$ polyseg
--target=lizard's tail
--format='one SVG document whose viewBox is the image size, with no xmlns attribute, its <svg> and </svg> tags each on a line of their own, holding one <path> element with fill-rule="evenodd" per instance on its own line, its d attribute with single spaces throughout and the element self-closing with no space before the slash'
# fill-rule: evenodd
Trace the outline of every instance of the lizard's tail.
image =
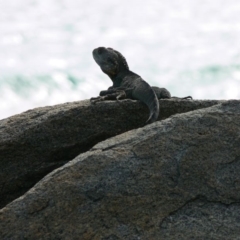
<svg viewBox="0 0 240 240">
<path fill-rule="evenodd" d="M 149 85 L 149 84 L 144 81 L 142 81 L 140 85 L 136 88 L 134 90 L 133 94 L 135 98 L 141 101 L 147 105 L 150 111 L 150 114 L 148 119 L 146 122 L 147 125 L 156 121 L 159 115 L 159 102 L 157 97 L 154 91 Z"/>
<path fill-rule="evenodd" d="M 170 98 L 181 99 L 188 99 L 193 100 L 192 96 L 181 97 L 177 97 L 174 96 Z"/>
<path fill-rule="evenodd" d="M 147 119 L 146 124 L 149 124 L 154 122 L 158 119 L 159 113 L 159 102 L 153 90 L 153 95 L 154 93 L 155 97 L 152 102 L 148 103 L 146 101 L 145 103 L 148 107 L 150 111 L 150 114 L 148 120 Z"/>
</svg>

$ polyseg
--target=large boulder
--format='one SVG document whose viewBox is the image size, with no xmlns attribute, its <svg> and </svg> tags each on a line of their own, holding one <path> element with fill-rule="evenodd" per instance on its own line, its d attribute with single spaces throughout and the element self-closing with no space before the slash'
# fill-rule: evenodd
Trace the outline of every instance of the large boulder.
<svg viewBox="0 0 240 240">
<path fill-rule="evenodd" d="M 61 166 L 78 155 L 88 150 L 97 143 L 111 137 L 127 131 L 144 125 L 148 117 L 148 110 L 145 105 L 135 101 L 108 102 L 104 102 L 93 105 L 87 100 L 85 101 L 62 104 L 50 107 L 37 108 L 26 112 L 0 121 L 0 204 L 0 208 L 23 194 L 44 176 L 56 168 Z M 174 114 L 211 106 L 220 102 L 218 101 L 192 101 L 160 100 L 161 111 L 159 119 L 164 119 Z"/>
<path fill-rule="evenodd" d="M 99 143 L 89 151 L 80 155 L 73 160 L 49 174 L 24 195 L 0 210 L 0 239 L 79 239 L 83 240 L 92 239 L 214 239 L 239 239 L 240 231 L 240 101 L 229 101 L 212 107 L 174 116 L 162 121 L 122 134 Z"/>
</svg>

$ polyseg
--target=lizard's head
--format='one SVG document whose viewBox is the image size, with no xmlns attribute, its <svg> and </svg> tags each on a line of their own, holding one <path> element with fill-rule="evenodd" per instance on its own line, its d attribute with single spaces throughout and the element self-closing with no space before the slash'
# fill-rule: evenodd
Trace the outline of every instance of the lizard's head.
<svg viewBox="0 0 240 240">
<path fill-rule="evenodd" d="M 97 64 L 99 65 L 103 72 L 112 77 L 116 76 L 119 72 L 125 70 L 129 70 L 128 65 L 125 58 L 124 58 L 122 54 L 111 48 L 100 47 L 93 50 L 93 57 Z"/>
</svg>

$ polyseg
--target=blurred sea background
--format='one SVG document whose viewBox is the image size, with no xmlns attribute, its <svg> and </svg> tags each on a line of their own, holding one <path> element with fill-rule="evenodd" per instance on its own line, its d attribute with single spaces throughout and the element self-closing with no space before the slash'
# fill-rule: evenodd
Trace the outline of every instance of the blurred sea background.
<svg viewBox="0 0 240 240">
<path fill-rule="evenodd" d="M 86 99 L 97 96 L 99 92 L 111 86 L 111 81 L 100 69 L 92 58 L 92 50 L 100 46 L 111 47 L 121 52 L 126 58 L 131 70 L 137 73 L 152 85 L 166 87 L 175 96 L 183 96 L 192 95 L 194 99 L 240 99 L 240 0 L 224 0 L 150 0 L 146 1 L 136 0 L 123 1 L 107 0 L 98 1 L 94 0 L 0 0 L 0 119 L 37 107 Z"/>
</svg>

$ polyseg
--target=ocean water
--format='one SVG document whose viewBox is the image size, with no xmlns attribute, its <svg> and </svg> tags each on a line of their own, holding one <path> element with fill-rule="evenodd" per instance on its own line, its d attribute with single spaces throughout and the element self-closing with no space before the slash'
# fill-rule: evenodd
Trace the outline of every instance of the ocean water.
<svg viewBox="0 0 240 240">
<path fill-rule="evenodd" d="M 134 0 L 125 1 L 105 0 L 100 1 L 72 0 L 0 0 L 0 119 L 19 113 L 32 108 L 66 102 L 88 99 L 98 95 L 99 91 L 107 88 L 112 84 L 109 78 L 102 72 L 92 58 L 92 50 L 99 46 L 111 47 L 121 52 L 126 58 L 132 71 L 136 72 L 152 85 L 165 87 L 175 96 L 184 96 L 191 95 L 196 99 L 231 99 L 240 98 L 240 1 L 236 0 L 171 0 L 150 0 L 146 1 Z"/>
</svg>

